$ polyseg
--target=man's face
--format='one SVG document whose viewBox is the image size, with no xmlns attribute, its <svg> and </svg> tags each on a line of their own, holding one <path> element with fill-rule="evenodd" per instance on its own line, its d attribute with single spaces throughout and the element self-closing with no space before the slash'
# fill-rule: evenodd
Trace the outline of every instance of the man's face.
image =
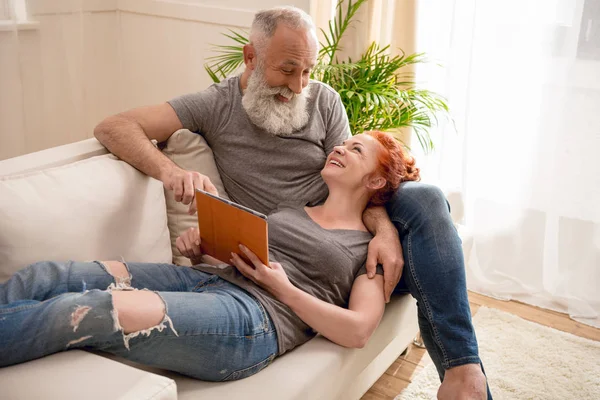
<svg viewBox="0 0 600 400">
<path fill-rule="evenodd" d="M 313 32 L 302 30 L 294 30 L 284 25 L 280 25 L 276 30 L 264 54 L 264 68 L 265 80 L 270 87 L 286 87 L 292 92 L 297 95 L 301 94 L 302 90 L 308 85 L 311 71 L 315 66 L 317 54 L 317 42 Z M 279 100 L 285 102 L 285 98 Z"/>
<path fill-rule="evenodd" d="M 256 125 L 274 135 L 288 135 L 306 125 L 309 117 L 306 109 L 310 72 L 316 61 L 316 40 L 312 34 L 303 30 L 294 30 L 285 26 L 280 26 L 264 51 L 256 56 L 252 65 L 252 69 L 242 101 L 244 107 L 251 121 Z"/>
</svg>

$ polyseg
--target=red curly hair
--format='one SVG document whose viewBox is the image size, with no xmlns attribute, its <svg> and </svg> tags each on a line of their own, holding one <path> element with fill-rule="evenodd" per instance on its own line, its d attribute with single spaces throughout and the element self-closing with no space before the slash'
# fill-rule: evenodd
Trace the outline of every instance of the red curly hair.
<svg viewBox="0 0 600 400">
<path fill-rule="evenodd" d="M 368 131 L 363 133 L 376 139 L 381 145 L 380 150 L 377 155 L 378 161 L 377 174 L 385 179 L 386 183 L 384 187 L 374 192 L 369 205 L 379 206 L 385 204 L 392 196 L 402 182 L 409 181 L 420 181 L 420 170 L 415 166 L 416 164 L 414 157 L 410 156 L 400 143 L 389 134 L 379 131 Z"/>
</svg>

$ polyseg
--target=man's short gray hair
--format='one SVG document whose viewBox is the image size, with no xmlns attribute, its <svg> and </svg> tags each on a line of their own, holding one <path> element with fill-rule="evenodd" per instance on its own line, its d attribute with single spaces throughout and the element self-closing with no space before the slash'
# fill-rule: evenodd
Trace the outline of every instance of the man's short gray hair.
<svg viewBox="0 0 600 400">
<path fill-rule="evenodd" d="M 254 45 L 258 52 L 261 52 L 265 49 L 268 42 L 273 36 L 277 27 L 281 23 L 293 29 L 304 29 L 308 31 L 312 31 L 316 33 L 316 29 L 311 17 L 305 12 L 297 7 L 289 6 L 283 7 L 277 7 L 266 10 L 260 11 L 255 15 L 251 28 L 250 35 L 250 42 Z"/>
</svg>

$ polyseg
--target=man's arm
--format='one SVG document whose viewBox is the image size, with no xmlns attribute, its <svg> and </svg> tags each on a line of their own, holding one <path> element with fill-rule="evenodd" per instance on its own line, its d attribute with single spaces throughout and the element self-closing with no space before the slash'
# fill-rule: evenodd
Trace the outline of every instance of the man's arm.
<svg viewBox="0 0 600 400">
<path fill-rule="evenodd" d="M 398 233 L 392 222 L 390 220 L 384 207 L 368 207 L 363 214 L 363 221 L 365 225 L 374 236 L 369 244 L 367 261 L 366 266 L 369 278 L 375 277 L 376 271 L 376 267 L 377 263 L 382 263 L 384 271 L 384 290 L 386 303 L 390 301 L 390 297 L 402 274 L 404 263 L 403 255 Z"/>
<path fill-rule="evenodd" d="M 174 192 L 175 200 L 190 206 L 190 212 L 195 210 L 193 199 L 194 195 L 194 187 L 216 194 L 216 190 L 208 178 L 197 172 L 185 171 L 170 160 L 153 145 L 150 140 L 165 141 L 176 131 L 183 128 L 182 123 L 172 107 L 167 103 L 138 108 L 108 117 L 95 128 L 94 135 L 110 152 L 150 176 L 163 182 L 164 186 Z"/>
<path fill-rule="evenodd" d="M 149 140 L 155 139 L 159 142 L 164 142 L 176 131 L 182 128 L 182 124 L 171 106 L 167 102 L 159 105 L 137 108 L 111 116 L 102 121 L 94 130 L 94 135 L 109 151 L 139 170 L 156 179 L 160 180 L 168 170 L 177 166 L 159 151 Z"/>
</svg>

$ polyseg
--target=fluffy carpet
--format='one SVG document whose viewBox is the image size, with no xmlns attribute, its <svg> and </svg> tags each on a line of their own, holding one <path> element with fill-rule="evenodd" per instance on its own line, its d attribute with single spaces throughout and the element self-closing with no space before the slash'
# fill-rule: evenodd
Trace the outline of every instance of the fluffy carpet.
<svg viewBox="0 0 600 400">
<path fill-rule="evenodd" d="M 600 343 L 530 322 L 510 314 L 481 306 L 473 319 L 480 346 L 480 354 L 483 361 L 494 400 L 523 399 L 533 400 L 600 399 Z M 440 382 L 434 365 L 430 364 L 421 371 L 413 381 L 395 400 L 406 400 L 435 399 Z"/>
</svg>

